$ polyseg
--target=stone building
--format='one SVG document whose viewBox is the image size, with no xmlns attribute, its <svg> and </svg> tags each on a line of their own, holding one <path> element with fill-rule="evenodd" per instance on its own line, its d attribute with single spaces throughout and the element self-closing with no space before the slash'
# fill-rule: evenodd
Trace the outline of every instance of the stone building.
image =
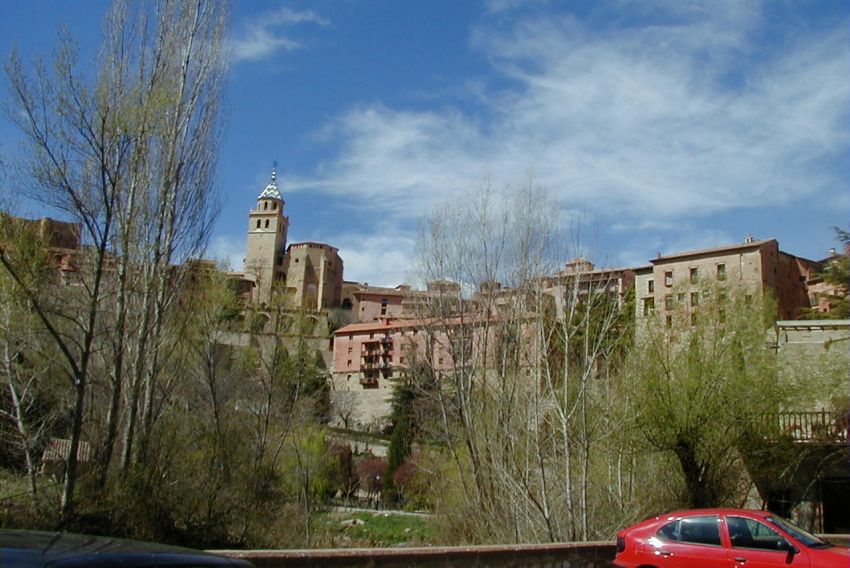
<svg viewBox="0 0 850 568">
<path fill-rule="evenodd" d="M 651 265 L 635 269 L 636 308 L 635 319 L 639 323 L 656 314 L 674 310 L 676 306 L 686 305 L 690 310 L 699 304 L 701 288 L 707 284 L 716 283 L 737 287 L 751 294 L 769 292 L 777 302 L 779 319 L 796 319 L 809 305 L 807 283 L 820 268 L 819 263 L 780 251 L 776 239 L 758 240 L 748 237 L 745 242 L 707 249 L 683 252 L 658 257 L 650 261 Z"/>
<path fill-rule="evenodd" d="M 343 297 L 341 305 L 343 309 L 350 310 L 352 314 L 352 319 L 363 323 L 370 322 L 377 322 L 388 318 L 393 319 L 413 316 L 405 308 L 405 300 L 411 293 L 411 286 L 404 284 L 391 288 L 385 287 L 371 286 L 367 283 L 361 283 L 346 281 L 343 285 Z"/>
<path fill-rule="evenodd" d="M 338 249 L 327 244 L 314 242 L 292 243 L 287 246 L 289 219 L 284 213 L 285 202 L 278 186 L 275 169 L 272 171 L 271 179 L 257 198 L 257 207 L 249 211 L 246 255 L 244 261 L 243 273 L 236 275 L 238 281 L 235 285 L 242 292 L 251 288 L 251 303 L 268 304 L 276 292 L 284 293 L 290 307 L 317 310 L 339 306 L 342 294 L 343 272 L 343 262 L 338 253 Z"/>
<path fill-rule="evenodd" d="M 596 268 L 593 263 L 586 259 L 580 257 L 571 260 L 565 264 L 564 270 L 553 275 L 542 279 L 545 292 L 554 298 L 557 316 L 563 319 L 567 300 L 574 298 L 580 302 L 589 297 L 598 297 L 603 294 L 608 296 L 616 305 L 619 310 L 626 304 L 627 296 L 634 286 L 636 268 Z"/>
<path fill-rule="evenodd" d="M 289 220 L 284 214 L 284 201 L 277 184 L 275 170 L 273 170 L 270 181 L 257 198 L 257 207 L 249 211 L 246 256 L 244 260 L 244 278 L 254 283 L 253 301 L 259 303 L 268 303 L 271 298 L 273 287 L 284 279 L 284 261 Z"/>
<path fill-rule="evenodd" d="M 343 277 L 343 262 L 338 253 L 338 249 L 327 244 L 311 242 L 290 244 L 284 256 L 282 278 L 285 286 L 284 290 L 290 305 L 316 310 L 338 307 L 341 301 Z"/>
</svg>

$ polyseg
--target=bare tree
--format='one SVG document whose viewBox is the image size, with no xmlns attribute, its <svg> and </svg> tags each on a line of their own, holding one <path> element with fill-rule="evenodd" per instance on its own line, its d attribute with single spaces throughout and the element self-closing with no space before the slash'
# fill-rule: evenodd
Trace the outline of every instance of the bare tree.
<svg viewBox="0 0 850 568">
<path fill-rule="evenodd" d="M 601 523 L 592 518 L 596 499 L 603 499 L 606 491 L 593 481 L 594 455 L 608 448 L 604 445 L 619 429 L 609 396 L 628 343 L 629 308 L 622 296 L 623 286 L 612 292 L 612 273 L 581 266 L 567 274 L 555 274 L 556 264 L 563 256 L 556 206 L 536 183 L 530 182 L 501 199 L 487 182 L 463 205 L 440 209 L 427 221 L 419 244 L 423 280 L 439 283 L 419 299 L 426 338 L 418 353 L 422 360 L 411 366 L 423 396 L 435 399 L 440 433 L 430 437 L 443 441 L 455 468 L 456 493 L 459 522 L 465 523 L 469 538 L 518 542 L 546 540 L 585 539 L 602 534 Z"/>
<path fill-rule="evenodd" d="M 128 465 L 136 437 L 137 415 L 141 413 L 140 451 L 143 455 L 155 415 L 155 400 L 167 312 L 175 298 L 182 274 L 171 267 L 200 252 L 206 241 L 217 206 L 210 190 L 218 139 L 218 105 L 224 68 L 221 53 L 224 13 L 220 3 L 203 0 L 184 2 L 163 0 L 154 5 L 117 1 L 107 21 L 99 68 L 93 81 L 78 71 L 73 41 L 65 38 L 50 68 L 40 60 L 32 77 L 14 53 L 6 67 L 11 97 L 8 115 L 26 136 L 27 148 L 18 168 L 18 184 L 35 199 L 81 225 L 83 246 L 76 258 L 79 286 L 57 303 L 40 296 L 25 281 L 20 261 L 4 251 L 0 262 L 28 299 L 40 321 L 62 354 L 65 372 L 76 393 L 62 502 L 64 516 L 73 511 L 78 451 L 95 353 L 101 341 L 111 346 L 109 382 L 111 390 L 100 457 L 102 479 L 106 475 L 116 438 L 125 379 L 125 358 L 132 352 L 131 378 L 126 410 L 123 463 Z M 130 293 L 137 278 L 140 286 L 132 303 Z M 129 323 L 129 313 L 140 313 L 140 320 Z"/>
</svg>

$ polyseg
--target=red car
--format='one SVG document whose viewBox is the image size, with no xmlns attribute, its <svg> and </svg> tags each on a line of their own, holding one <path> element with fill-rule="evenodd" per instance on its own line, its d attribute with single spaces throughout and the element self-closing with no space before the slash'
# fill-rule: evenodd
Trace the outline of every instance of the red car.
<svg viewBox="0 0 850 568">
<path fill-rule="evenodd" d="M 831 545 L 769 512 L 738 509 L 698 509 L 685 511 L 678 511 L 649 519 L 620 531 L 617 537 L 617 551 L 613 566 L 620 568 L 701 568 L 736 567 L 757 568 L 802 566 L 820 568 L 850 568 L 850 549 Z"/>
</svg>

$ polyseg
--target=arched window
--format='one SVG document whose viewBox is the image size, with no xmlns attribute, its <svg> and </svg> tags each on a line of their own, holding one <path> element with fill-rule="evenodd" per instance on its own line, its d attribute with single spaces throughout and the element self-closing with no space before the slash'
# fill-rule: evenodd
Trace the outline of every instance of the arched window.
<svg viewBox="0 0 850 568">
<path fill-rule="evenodd" d="M 274 202 L 272 204 L 272 210 L 276 210 L 277 208 L 277 204 L 278 203 Z"/>
<path fill-rule="evenodd" d="M 256 227 L 257 229 L 261 228 L 261 220 L 258 219 L 256 223 Z"/>
<path fill-rule="evenodd" d="M 265 228 L 269 228 L 269 220 L 267 220 L 269 219 L 265 220 Z"/>
</svg>

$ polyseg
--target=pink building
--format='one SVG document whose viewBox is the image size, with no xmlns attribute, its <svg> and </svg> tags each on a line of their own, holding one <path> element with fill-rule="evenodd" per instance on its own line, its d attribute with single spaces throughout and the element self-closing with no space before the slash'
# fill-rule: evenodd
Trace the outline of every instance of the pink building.
<svg viewBox="0 0 850 568">
<path fill-rule="evenodd" d="M 430 334 L 425 331 L 425 323 L 421 320 L 399 320 L 385 319 L 379 322 L 352 324 L 339 329 L 334 333 L 334 346 L 333 373 L 335 377 L 355 378 L 363 388 L 380 388 L 379 379 L 387 379 L 398 378 L 416 358 L 423 358 L 433 362 L 434 371 L 447 371 L 452 369 L 453 361 L 446 341 L 439 338 L 446 334 Z M 430 349 L 425 348 L 430 342 Z"/>
<path fill-rule="evenodd" d="M 410 286 L 403 285 L 392 288 L 384 288 L 365 284 L 358 289 L 353 291 L 351 295 L 353 299 L 351 309 L 355 310 L 359 321 L 366 323 L 401 317 L 403 311 L 402 302 L 410 290 Z"/>
</svg>

